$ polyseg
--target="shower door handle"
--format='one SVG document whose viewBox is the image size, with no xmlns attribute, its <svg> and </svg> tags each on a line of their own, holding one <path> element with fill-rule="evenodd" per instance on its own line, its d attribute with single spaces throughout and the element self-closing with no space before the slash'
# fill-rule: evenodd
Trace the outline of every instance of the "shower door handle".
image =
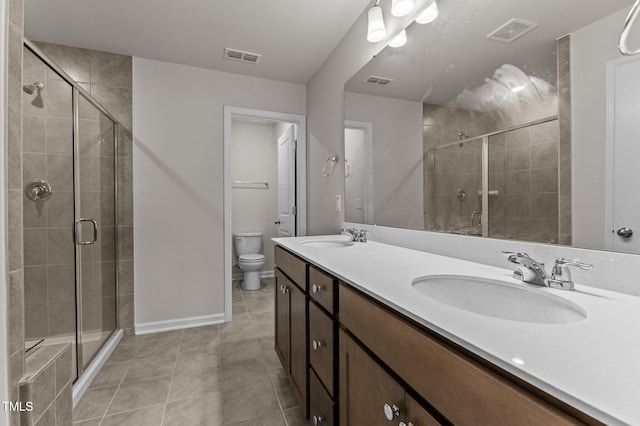
<svg viewBox="0 0 640 426">
<path fill-rule="evenodd" d="M 81 218 L 75 221 L 75 241 L 77 245 L 89 245 L 93 244 L 97 241 L 98 235 L 98 228 L 97 223 L 94 219 L 88 218 Z M 80 241 L 80 226 L 83 222 L 88 222 L 92 223 L 93 227 L 93 236 L 92 240 L 88 241 Z"/>
</svg>

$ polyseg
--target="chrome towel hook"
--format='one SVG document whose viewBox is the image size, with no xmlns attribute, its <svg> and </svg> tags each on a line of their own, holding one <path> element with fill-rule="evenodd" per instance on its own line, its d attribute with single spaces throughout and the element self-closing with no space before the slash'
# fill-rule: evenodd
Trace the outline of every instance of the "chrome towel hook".
<svg viewBox="0 0 640 426">
<path fill-rule="evenodd" d="M 635 21 L 640 10 L 640 0 L 636 0 L 627 17 L 622 31 L 620 37 L 619 44 L 619 48 L 620 52 L 624 55 L 634 55 L 640 53 L 640 48 L 633 50 L 629 49 L 627 45 L 627 39 L 631 28 Z"/>
</svg>

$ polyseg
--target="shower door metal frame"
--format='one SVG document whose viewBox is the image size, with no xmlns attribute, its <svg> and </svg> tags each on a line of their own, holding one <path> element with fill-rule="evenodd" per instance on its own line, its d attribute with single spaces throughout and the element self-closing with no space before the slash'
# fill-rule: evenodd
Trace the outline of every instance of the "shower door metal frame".
<svg viewBox="0 0 640 426">
<path fill-rule="evenodd" d="M 508 127 L 503 129 L 443 144 L 429 149 L 429 161 L 432 186 L 432 209 L 434 218 L 437 210 L 435 192 L 436 192 L 435 181 L 435 151 L 439 149 L 460 145 L 462 143 L 467 143 L 481 140 L 482 158 L 482 184 L 481 186 L 482 196 L 481 200 L 482 204 L 481 221 L 482 231 L 482 237 L 489 237 L 489 217 L 488 210 L 489 186 L 488 182 L 489 168 L 488 162 L 489 158 L 489 138 L 498 135 L 544 123 L 554 121 L 559 119 L 559 115 L 553 115 L 525 123 Z"/>
<path fill-rule="evenodd" d="M 124 127 L 120 121 L 94 99 L 89 92 L 84 89 L 56 64 L 30 40 L 23 38 L 23 45 L 72 87 L 72 110 L 73 130 L 72 134 L 73 154 L 74 217 L 74 236 L 76 230 L 75 221 L 80 217 L 80 179 L 79 130 L 79 100 L 81 96 L 101 113 L 111 120 L 112 124 L 114 167 L 113 177 L 114 181 L 114 227 L 115 309 L 116 327 L 110 334 L 107 340 L 112 338 L 120 327 L 119 320 L 119 278 L 117 273 L 119 258 L 118 254 L 119 240 L 119 217 L 117 213 L 119 204 L 118 169 L 118 126 Z M 81 245 L 77 245 L 74 237 L 75 258 L 74 256 L 75 266 L 76 320 L 76 370 L 77 376 L 74 381 L 80 377 L 84 370 L 82 311 L 82 274 Z"/>
</svg>

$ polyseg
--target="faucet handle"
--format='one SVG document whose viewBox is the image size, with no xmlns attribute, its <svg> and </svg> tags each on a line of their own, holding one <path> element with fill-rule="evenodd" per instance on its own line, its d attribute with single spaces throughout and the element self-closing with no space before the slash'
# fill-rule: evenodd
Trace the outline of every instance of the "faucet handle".
<svg viewBox="0 0 640 426">
<path fill-rule="evenodd" d="M 502 251 L 502 254 L 507 257 L 507 261 L 518 264 L 519 263 L 518 258 L 530 258 L 530 257 L 527 253 L 523 252 Z"/>
<path fill-rule="evenodd" d="M 561 267 L 576 266 L 584 270 L 592 270 L 594 267 L 594 265 L 581 262 L 579 259 L 570 259 L 562 258 L 563 257 L 556 259 L 555 263 L 555 267 Z"/>
<path fill-rule="evenodd" d="M 576 266 L 584 270 L 589 270 L 593 269 L 593 265 L 581 262 L 577 259 L 558 258 L 555 262 L 552 272 L 551 278 L 549 279 L 550 287 L 559 288 L 570 290 L 574 290 L 574 283 L 571 278 L 571 274 L 569 266 Z"/>
</svg>

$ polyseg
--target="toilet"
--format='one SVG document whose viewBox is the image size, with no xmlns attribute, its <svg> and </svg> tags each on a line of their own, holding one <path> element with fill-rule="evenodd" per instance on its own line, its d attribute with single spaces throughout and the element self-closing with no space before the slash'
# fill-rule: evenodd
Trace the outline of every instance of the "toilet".
<svg viewBox="0 0 640 426">
<path fill-rule="evenodd" d="M 259 274 L 265 262 L 265 255 L 260 253 L 262 250 L 262 232 L 246 232 L 244 233 L 235 233 L 233 236 L 236 253 L 238 257 L 238 266 L 244 273 L 244 277 L 242 287 L 245 290 L 257 290 L 261 288 L 260 278 Z"/>
</svg>

